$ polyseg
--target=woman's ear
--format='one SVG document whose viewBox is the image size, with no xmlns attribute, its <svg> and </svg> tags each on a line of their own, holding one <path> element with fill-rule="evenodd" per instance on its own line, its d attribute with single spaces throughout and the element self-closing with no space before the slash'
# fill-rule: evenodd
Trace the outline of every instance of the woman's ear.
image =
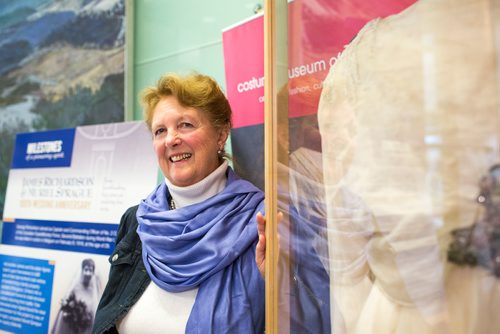
<svg viewBox="0 0 500 334">
<path fill-rule="evenodd" d="M 228 138 L 229 134 L 230 131 L 229 126 L 225 126 L 220 129 L 218 141 L 218 147 L 220 148 L 224 148 L 224 146 Z"/>
</svg>

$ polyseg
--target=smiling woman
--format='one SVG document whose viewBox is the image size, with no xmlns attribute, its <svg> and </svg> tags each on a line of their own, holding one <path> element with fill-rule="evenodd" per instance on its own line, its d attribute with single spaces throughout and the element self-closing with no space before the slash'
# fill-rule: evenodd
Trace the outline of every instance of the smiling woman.
<svg viewBox="0 0 500 334">
<path fill-rule="evenodd" d="M 189 186 L 200 181 L 213 172 L 224 161 L 219 153 L 224 151 L 224 145 L 228 137 L 230 125 L 231 110 L 226 98 L 216 82 L 207 77 L 196 75 L 183 78 L 173 75 L 169 75 L 162 78 L 158 83 L 158 88 L 146 89 L 143 98 L 146 114 L 146 121 L 153 134 L 153 143 L 160 167 L 168 182 L 176 186 Z"/>
<path fill-rule="evenodd" d="M 109 280 L 97 311 L 94 333 L 189 333 L 202 331 L 209 333 L 262 333 L 264 329 L 264 281 L 256 263 L 256 248 L 258 241 L 256 218 L 258 212 L 263 212 L 264 194 L 249 182 L 239 178 L 229 166 L 224 148 L 231 126 L 231 108 L 219 85 L 210 77 L 199 74 L 183 76 L 168 74 L 160 78 L 156 86 L 145 89 L 142 96 L 146 122 L 152 134 L 154 150 L 165 179 L 152 193 L 137 206 L 129 209 L 122 218 L 111 263 Z"/>
<path fill-rule="evenodd" d="M 168 181 L 177 186 L 189 186 L 205 178 L 220 165 L 221 160 L 217 152 L 223 149 L 229 130 L 227 126 L 220 129 L 215 128 L 204 114 L 194 108 L 182 106 L 174 96 L 162 97 L 154 109 L 152 120 L 153 143 L 160 168 Z"/>
</svg>

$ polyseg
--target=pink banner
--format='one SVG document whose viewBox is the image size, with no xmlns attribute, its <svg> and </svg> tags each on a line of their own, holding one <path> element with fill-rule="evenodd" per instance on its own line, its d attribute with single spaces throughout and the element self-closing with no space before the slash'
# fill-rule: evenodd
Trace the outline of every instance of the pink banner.
<svg viewBox="0 0 500 334">
<path fill-rule="evenodd" d="M 264 99 L 264 70 L 263 15 L 258 15 L 238 25 L 228 29 L 223 32 L 223 40 L 226 82 L 227 95 L 233 110 L 233 127 L 236 128 L 263 123 Z"/>
<path fill-rule="evenodd" d="M 382 0 L 378 1 L 352 0 L 337 1 L 325 0 L 296 0 L 289 3 L 289 56 L 288 63 L 289 117 L 296 117 L 316 114 L 323 81 L 337 56 L 367 22 L 378 17 L 383 17 L 402 11 L 417 0 Z M 223 31 L 223 41 L 227 95 L 233 109 L 233 127 L 236 128 L 263 123 L 264 68 L 263 39 L 263 16 L 259 15 L 229 28 Z"/>
<path fill-rule="evenodd" d="M 288 42 L 289 46 L 288 59 L 289 117 L 296 117 L 316 114 L 323 81 L 334 63 L 338 55 L 368 21 L 378 17 L 383 17 L 400 12 L 416 1 L 414 0 L 383 0 L 377 1 L 355 0 L 334 1 L 328 0 L 317 0 L 313 1 L 297 0 L 289 4 L 289 27 Z"/>
</svg>

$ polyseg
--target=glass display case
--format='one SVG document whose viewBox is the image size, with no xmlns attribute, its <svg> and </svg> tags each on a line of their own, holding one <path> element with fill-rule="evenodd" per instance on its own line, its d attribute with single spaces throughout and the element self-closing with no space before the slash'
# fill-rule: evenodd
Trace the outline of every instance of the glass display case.
<svg viewBox="0 0 500 334">
<path fill-rule="evenodd" d="M 374 2 L 358 1 L 296 0 L 288 3 L 287 11 L 276 14 L 288 16 L 287 86 L 275 88 L 278 113 L 283 114 L 276 128 L 278 172 L 282 167 L 284 177 L 277 180 L 278 211 L 284 212 L 284 219 L 278 223 L 280 256 L 277 265 L 279 333 L 499 333 L 500 319 L 495 314 L 500 304 L 500 117 L 499 92 L 500 2 L 496 0 L 387 0 Z"/>
</svg>

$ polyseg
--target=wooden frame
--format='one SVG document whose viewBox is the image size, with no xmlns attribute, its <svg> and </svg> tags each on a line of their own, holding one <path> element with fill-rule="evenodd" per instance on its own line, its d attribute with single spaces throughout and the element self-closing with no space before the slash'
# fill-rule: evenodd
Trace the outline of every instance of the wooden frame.
<svg viewBox="0 0 500 334">
<path fill-rule="evenodd" d="M 275 97 L 276 77 L 274 64 L 276 59 L 275 38 L 275 21 L 276 1 L 272 0 L 266 0 L 264 6 L 264 109 L 265 179 L 265 200 L 266 216 L 267 220 L 266 224 L 266 263 L 265 268 L 266 272 L 265 276 L 266 284 L 266 314 L 265 318 L 266 324 L 266 333 L 273 334 L 278 332 L 278 284 L 277 280 L 278 244 L 276 237 L 278 231 L 277 226 L 277 177 L 276 154 L 277 146 L 276 129 L 277 123 L 275 109 L 276 111 L 276 101 Z"/>
<path fill-rule="evenodd" d="M 280 250 L 278 239 L 278 183 L 287 182 L 288 178 L 278 166 L 281 163 L 287 166 L 289 161 L 281 161 L 288 156 L 280 151 L 287 150 L 282 146 L 278 145 L 278 140 L 288 141 L 288 108 L 281 108 L 277 95 L 281 94 L 280 101 L 287 101 L 287 83 L 288 79 L 287 72 L 287 26 L 288 4 L 286 0 L 266 0 L 264 4 L 264 94 L 265 178 L 265 203 L 267 223 L 266 232 L 266 333 L 274 334 L 279 332 L 278 325 L 280 317 L 279 303 L 280 299 L 280 289 L 287 288 L 288 284 L 287 279 L 279 279 L 287 276 L 279 272 Z M 280 138 L 278 139 L 278 125 L 286 129 L 285 133 L 280 133 Z M 288 332 L 288 326 L 281 324 L 280 331 Z"/>
</svg>

